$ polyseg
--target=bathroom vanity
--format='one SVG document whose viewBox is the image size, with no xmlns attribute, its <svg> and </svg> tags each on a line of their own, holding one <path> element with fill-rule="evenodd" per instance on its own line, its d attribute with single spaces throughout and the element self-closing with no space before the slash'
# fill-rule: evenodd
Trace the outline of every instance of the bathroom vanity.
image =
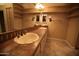
<svg viewBox="0 0 79 59">
<path fill-rule="evenodd" d="M 44 35 L 42 35 L 38 46 L 34 54 L 34 55 L 38 56 L 42 55 L 43 56 L 44 55 L 44 51 L 45 45 L 47 38 L 47 29 L 43 29 L 46 31 L 42 33 Z M 42 30 L 42 28 L 40 29 Z M 42 32 L 43 31 L 41 31 L 41 32 Z"/>
<path fill-rule="evenodd" d="M 35 30 L 29 31 L 29 32 L 38 34 L 39 38 L 39 39 L 31 43 L 25 44 L 19 44 L 13 40 L 16 38 L 6 41 L 5 43 L 1 44 L 1 49 L 0 53 L 4 54 L 5 56 L 5 54 L 9 56 L 35 56 L 33 55 L 38 56 L 40 56 L 44 54 L 44 48 L 47 38 L 47 27 L 39 27 Z M 26 35 L 28 32 L 27 30 L 27 32 Z"/>
</svg>

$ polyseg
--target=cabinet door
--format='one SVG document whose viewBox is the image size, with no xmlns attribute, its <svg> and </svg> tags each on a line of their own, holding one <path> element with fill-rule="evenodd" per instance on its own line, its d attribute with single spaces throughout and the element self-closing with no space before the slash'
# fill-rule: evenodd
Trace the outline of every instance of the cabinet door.
<svg viewBox="0 0 79 59">
<path fill-rule="evenodd" d="M 40 51 L 41 49 L 41 55 L 44 55 L 44 50 L 46 42 L 47 36 L 47 34 L 45 34 L 44 38 L 42 40 L 40 46 L 41 44 L 40 48 L 41 47 Z"/>
<path fill-rule="evenodd" d="M 47 32 L 41 40 L 39 45 L 35 54 L 37 56 L 43 56 L 44 54 L 44 50 L 47 38 Z"/>
<path fill-rule="evenodd" d="M 40 56 L 41 54 L 41 49 L 40 45 L 39 45 L 36 51 L 35 56 Z"/>
</svg>

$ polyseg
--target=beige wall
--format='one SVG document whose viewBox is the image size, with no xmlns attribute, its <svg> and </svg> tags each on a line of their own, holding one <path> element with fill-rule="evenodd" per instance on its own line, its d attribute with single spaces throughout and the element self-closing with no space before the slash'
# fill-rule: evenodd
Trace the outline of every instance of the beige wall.
<svg viewBox="0 0 79 59">
<path fill-rule="evenodd" d="M 52 16 L 52 20 L 55 20 L 51 22 L 50 21 L 48 25 L 49 29 L 49 37 L 52 38 L 65 39 L 66 39 L 66 35 L 68 22 L 66 15 L 67 16 L 66 14 L 58 13 L 57 14 L 53 14 L 49 15 Z"/>
<path fill-rule="evenodd" d="M 33 18 L 34 14 L 25 14 L 23 17 L 23 22 L 22 20 L 23 24 L 23 28 L 33 27 L 34 26 L 34 22 L 32 20 L 32 16 Z"/>
<path fill-rule="evenodd" d="M 78 34 L 78 29 L 79 25 L 78 27 L 79 23 L 79 18 L 71 18 L 69 22 L 69 24 L 67 34 L 67 40 L 74 48 L 76 43 Z"/>
<path fill-rule="evenodd" d="M 48 22 L 48 34 L 49 38 L 53 38 L 66 39 L 66 35 L 67 31 L 68 21 L 66 16 L 68 16 L 64 13 L 51 13 L 53 14 L 48 14 L 46 15 L 51 16 L 53 21 L 52 22 Z M 23 22 L 23 27 L 25 28 L 34 26 L 34 22 L 32 21 L 32 17 L 36 15 L 37 14 L 25 14 Z M 48 19 L 47 18 L 47 20 L 48 20 Z"/>
<path fill-rule="evenodd" d="M 22 19 L 16 18 L 14 20 L 14 30 L 17 30 L 22 29 Z"/>
<path fill-rule="evenodd" d="M 3 10 L 3 6 L 1 4 L 0 6 L 0 10 Z"/>
<path fill-rule="evenodd" d="M 69 16 L 68 14 L 69 18 L 68 20 L 69 20 L 67 33 L 67 38 L 66 38 L 68 42 L 73 46 L 71 47 L 75 47 L 75 46 L 77 42 L 77 38 L 79 31 L 79 13 L 78 6 L 74 5 L 71 9 Z"/>
</svg>

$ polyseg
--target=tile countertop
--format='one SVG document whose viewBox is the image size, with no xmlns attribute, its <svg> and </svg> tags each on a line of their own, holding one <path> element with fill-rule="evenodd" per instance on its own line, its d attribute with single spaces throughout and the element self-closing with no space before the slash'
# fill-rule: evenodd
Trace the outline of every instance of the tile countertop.
<svg viewBox="0 0 79 59">
<path fill-rule="evenodd" d="M 47 27 L 46 29 L 42 29 L 42 27 L 39 27 L 39 28 L 33 31 L 30 31 L 36 33 L 39 35 L 39 38 L 40 36 L 39 40 L 36 41 L 30 44 L 16 44 L 18 43 L 14 42 L 14 39 L 8 41 L 3 44 L 2 43 L 2 48 L 1 52 L 4 53 L 5 53 L 11 56 L 32 56 L 35 52 L 35 51 L 42 39 L 44 35 L 47 31 Z M 44 28 L 44 27 L 43 26 L 43 28 Z"/>
</svg>

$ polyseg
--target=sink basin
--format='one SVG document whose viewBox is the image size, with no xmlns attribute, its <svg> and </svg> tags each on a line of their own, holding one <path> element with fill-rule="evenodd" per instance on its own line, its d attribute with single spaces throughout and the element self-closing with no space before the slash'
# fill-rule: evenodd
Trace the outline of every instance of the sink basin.
<svg viewBox="0 0 79 59">
<path fill-rule="evenodd" d="M 48 28 L 42 27 L 39 28 L 42 29 L 46 29 Z"/>
<path fill-rule="evenodd" d="M 38 40 L 39 39 L 39 35 L 38 34 L 29 32 L 29 33 L 24 34 L 26 35 L 20 36 L 18 39 L 17 37 L 15 38 L 14 39 L 15 42 L 19 44 L 29 44 L 34 42 Z"/>
</svg>

